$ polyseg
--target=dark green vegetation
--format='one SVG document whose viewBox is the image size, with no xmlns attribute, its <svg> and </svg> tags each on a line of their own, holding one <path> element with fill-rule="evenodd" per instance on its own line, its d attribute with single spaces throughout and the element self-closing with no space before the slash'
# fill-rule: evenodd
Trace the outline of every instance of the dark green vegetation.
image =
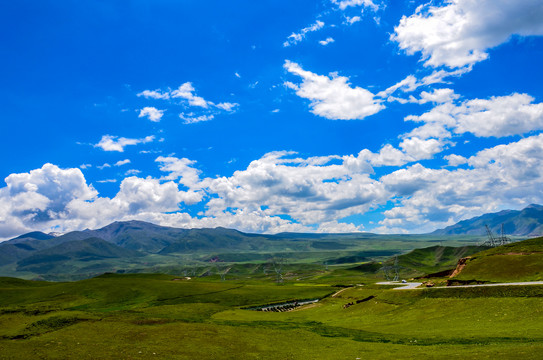
<svg viewBox="0 0 543 360">
<path fill-rule="evenodd" d="M 212 274 L 228 269 L 228 273 L 243 272 L 252 277 L 270 267 L 270 259 L 279 258 L 290 264 L 303 265 L 314 270 L 324 270 L 327 266 L 339 264 L 357 264 L 374 260 L 380 261 L 396 254 L 401 254 L 414 249 L 443 242 L 451 246 L 471 245 L 480 241 L 482 237 L 466 236 L 449 237 L 430 235 L 379 235 L 367 233 L 339 234 L 309 234 L 285 233 L 273 235 L 249 234 L 225 228 L 205 229 L 181 229 L 159 226 L 145 222 L 132 221 L 113 223 L 101 229 L 71 232 L 56 238 L 39 232 L 30 233 L 0 244 L 0 276 L 12 276 L 24 278 L 63 281 L 89 278 L 106 272 L 131 273 L 143 273 L 154 272 L 191 275 Z"/>
<path fill-rule="evenodd" d="M 457 234 L 478 235 L 485 235 L 485 225 L 488 225 L 494 233 L 499 234 L 503 223 L 504 232 L 509 235 L 525 237 L 543 236 L 543 206 L 533 204 L 520 211 L 514 210 L 505 210 L 497 213 L 487 214 L 460 222 L 444 229 L 434 231 L 432 234 L 437 235 L 453 235 Z"/>
<path fill-rule="evenodd" d="M 285 264 L 276 262 L 271 268 L 262 263 L 210 264 L 216 270 L 194 276 L 155 274 L 105 274 L 94 278 L 72 282 L 29 281 L 15 278 L 0 278 L 0 359 L 63 358 L 120 359 L 206 359 L 210 358 L 233 359 L 410 359 L 433 358 L 462 359 L 468 358 L 487 359 L 539 359 L 543 349 L 543 285 L 464 288 L 427 288 L 411 290 L 393 290 L 387 286 L 375 285 L 380 265 L 373 262 L 324 266 L 307 262 Z M 436 246 L 415 250 L 399 257 L 403 273 L 415 272 L 425 274 L 456 265 L 454 260 L 470 254 L 473 264 L 501 258 L 497 267 L 472 267 L 470 262 L 458 276 L 469 274 L 480 280 L 502 276 L 507 259 L 512 256 L 529 256 L 543 253 L 543 237 L 476 252 L 479 248 L 468 246 L 456 248 Z M 103 240 L 91 240 L 83 247 L 67 245 L 64 250 L 65 257 L 81 251 L 86 256 L 116 256 L 118 248 Z M 320 302 L 286 312 L 253 311 L 248 308 L 320 297 Z M 525 266 L 508 269 L 512 280 L 536 278 L 543 267 L 543 261 L 535 268 L 530 261 L 521 261 Z M 277 283 L 276 268 L 282 264 L 282 283 Z M 229 269 L 227 280 L 220 280 L 226 265 Z"/>
</svg>

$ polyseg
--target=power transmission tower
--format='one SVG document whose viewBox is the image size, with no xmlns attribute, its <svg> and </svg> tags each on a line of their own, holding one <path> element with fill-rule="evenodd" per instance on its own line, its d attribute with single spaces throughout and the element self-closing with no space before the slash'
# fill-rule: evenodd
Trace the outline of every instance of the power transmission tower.
<svg viewBox="0 0 543 360">
<path fill-rule="evenodd" d="M 502 222 L 501 227 L 501 235 L 497 237 L 495 237 L 488 225 L 485 224 L 486 231 L 487 235 L 487 240 L 480 245 L 484 246 L 495 247 L 507 244 L 511 242 L 511 239 L 505 235 L 504 229 L 504 225 Z"/>
<path fill-rule="evenodd" d="M 384 273 L 386 280 L 390 281 L 391 279 L 391 275 L 389 271 L 394 273 L 394 277 L 393 277 L 392 281 L 399 281 L 400 274 L 399 273 L 402 266 L 399 266 L 398 257 L 399 256 L 395 256 L 394 265 L 390 266 L 391 265 L 383 266 L 381 269 Z"/>
</svg>

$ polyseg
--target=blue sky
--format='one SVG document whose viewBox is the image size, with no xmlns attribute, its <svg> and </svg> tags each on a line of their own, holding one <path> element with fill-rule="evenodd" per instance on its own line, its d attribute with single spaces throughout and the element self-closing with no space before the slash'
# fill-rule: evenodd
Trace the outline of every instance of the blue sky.
<svg viewBox="0 0 543 360">
<path fill-rule="evenodd" d="M 310 231 L 331 232 L 369 231 L 382 233 L 427 232 L 482 213 L 543 202 L 543 4 L 535 0 L 512 1 L 500 0 L 402 1 L 350 0 L 225 2 L 221 1 L 4 1 L 0 13 L 1 114 L 0 211 L 0 240 L 31 230 L 62 232 L 102 226 L 116 220 L 138 219 L 176 227 L 230 227 L 252 232 Z"/>
</svg>

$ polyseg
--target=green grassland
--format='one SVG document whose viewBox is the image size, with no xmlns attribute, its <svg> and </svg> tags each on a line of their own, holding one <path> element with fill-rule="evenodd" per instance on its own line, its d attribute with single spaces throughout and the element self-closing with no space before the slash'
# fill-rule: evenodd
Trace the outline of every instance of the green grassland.
<svg viewBox="0 0 543 360">
<path fill-rule="evenodd" d="M 109 359 L 326 359 L 500 359 L 540 359 L 543 352 L 543 285 L 466 288 L 426 288 L 411 290 L 396 290 L 375 283 L 384 279 L 380 267 L 395 262 L 383 254 L 390 249 L 372 249 L 374 257 L 367 258 L 351 249 L 330 249 L 331 243 L 327 238 L 323 246 L 298 252 L 261 253 L 261 258 L 252 258 L 258 253 L 201 253 L 184 262 L 148 266 L 162 273 L 108 273 L 92 278 L 71 282 L 32 281 L 9 277 L 0 277 L 0 359 L 64 359 L 68 358 Z M 490 249 L 467 245 L 461 242 L 459 247 L 430 246 L 408 252 L 398 257 L 402 275 L 427 274 L 455 267 L 458 259 L 469 256 L 470 260 L 456 278 L 486 282 L 540 280 L 543 272 L 543 237 Z M 250 310 L 255 307 L 309 299 L 321 299 L 318 303 L 300 307 L 288 312 L 267 312 Z M 281 260 L 280 277 L 269 257 Z"/>
<path fill-rule="evenodd" d="M 163 274 L 106 274 L 92 279 L 61 283 L 30 281 L 0 277 L 0 359 L 56 358 L 127 359 L 159 358 L 164 359 L 364 359 L 402 359 L 509 358 L 538 359 L 543 350 L 543 286 L 454 289 L 429 289 L 401 291 L 375 285 L 374 275 L 365 273 L 359 269 L 336 266 L 320 272 L 306 271 L 313 276 L 300 280 L 293 267 L 283 283 L 275 283 L 272 275 L 251 279 L 237 279 L 222 281 L 216 276 L 189 279 Z M 287 312 L 265 312 L 246 310 L 252 306 L 321 297 L 319 303 Z"/>
</svg>

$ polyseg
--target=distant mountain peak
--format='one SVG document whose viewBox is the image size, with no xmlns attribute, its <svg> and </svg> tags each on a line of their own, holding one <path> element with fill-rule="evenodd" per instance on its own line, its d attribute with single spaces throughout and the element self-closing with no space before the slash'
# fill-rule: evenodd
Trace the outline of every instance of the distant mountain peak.
<svg viewBox="0 0 543 360">
<path fill-rule="evenodd" d="M 30 239 L 43 240 L 47 240 L 53 238 L 54 238 L 54 236 L 38 231 L 33 231 L 35 232 L 31 232 L 23 234 L 11 240 L 23 239 L 30 238 Z"/>
<path fill-rule="evenodd" d="M 490 213 L 469 219 L 463 220 L 455 224 L 442 229 L 436 230 L 431 234 L 442 235 L 458 235 L 462 234 L 469 235 L 486 235 L 486 230 L 485 226 L 488 225 L 494 233 L 500 233 L 503 223 L 504 232 L 509 235 L 532 237 L 543 235 L 543 205 L 532 204 L 521 210 L 504 210 L 494 213 Z"/>
</svg>

